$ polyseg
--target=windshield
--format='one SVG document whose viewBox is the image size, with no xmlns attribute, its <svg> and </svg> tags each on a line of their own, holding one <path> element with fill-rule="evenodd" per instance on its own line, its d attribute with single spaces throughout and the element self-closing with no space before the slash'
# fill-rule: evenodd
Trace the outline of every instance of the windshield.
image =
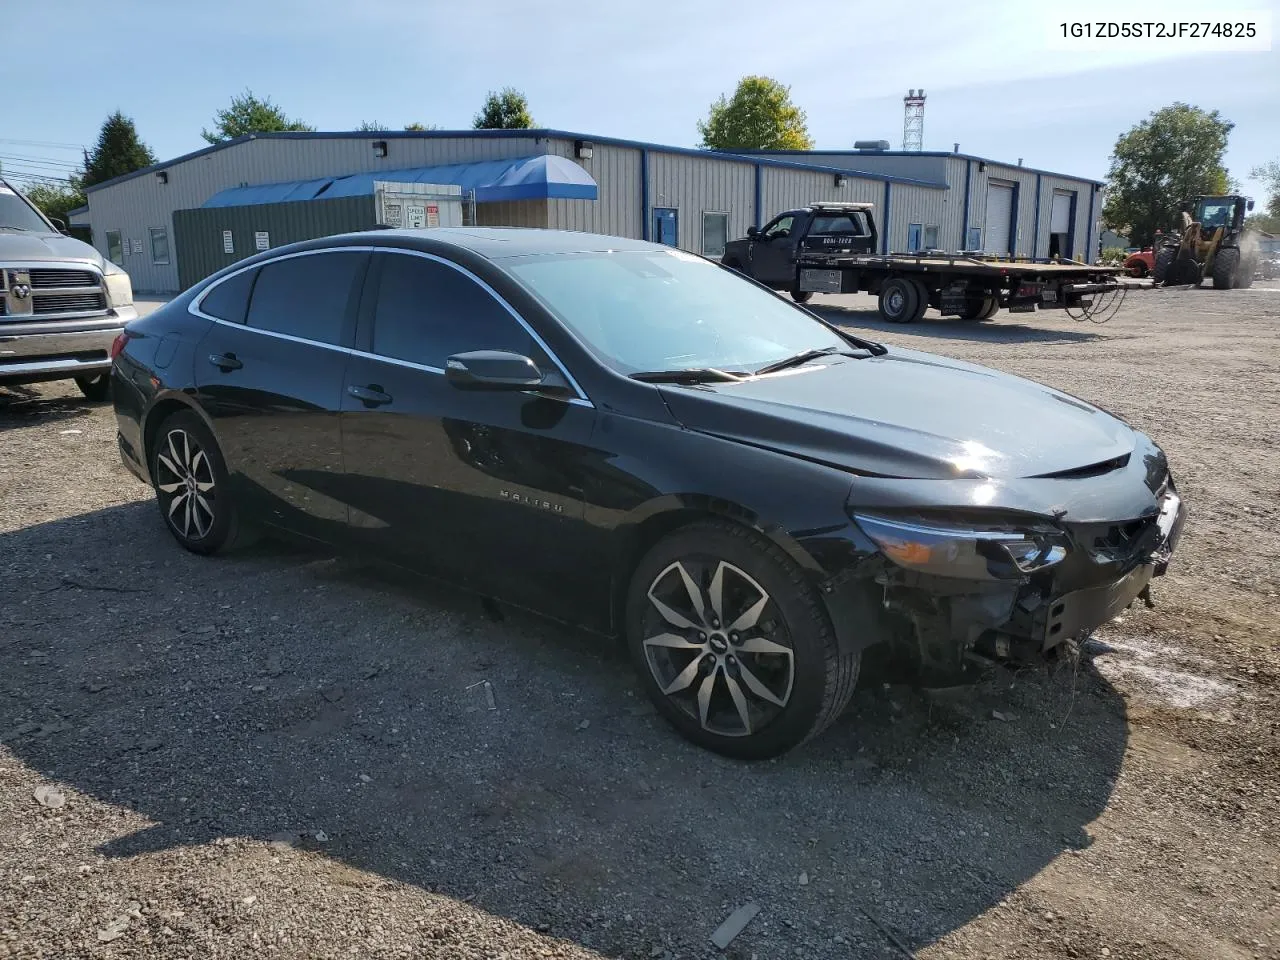
<svg viewBox="0 0 1280 960">
<path fill-rule="evenodd" d="M 1234 210 L 1234 202 L 1206 202 L 1201 205 L 1199 220 L 1203 227 L 1215 227 L 1226 226 L 1230 224 Z"/>
<path fill-rule="evenodd" d="M 848 349 L 850 344 L 801 310 L 723 268 L 694 256 L 676 250 L 574 254 L 516 258 L 501 264 L 605 362 L 622 373 L 711 368 L 728 371 L 752 370 L 809 349 Z"/>
<path fill-rule="evenodd" d="M 0 182 L 0 228 L 5 228 L 44 233 L 48 233 L 51 229 L 28 204 L 10 188 Z"/>
</svg>

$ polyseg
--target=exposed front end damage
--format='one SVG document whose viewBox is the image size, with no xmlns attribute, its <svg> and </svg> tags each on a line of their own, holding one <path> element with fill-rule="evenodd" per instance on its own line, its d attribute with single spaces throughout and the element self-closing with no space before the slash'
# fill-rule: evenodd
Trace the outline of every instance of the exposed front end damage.
<svg viewBox="0 0 1280 960">
<path fill-rule="evenodd" d="M 1076 481 L 1077 490 L 1085 490 L 1079 504 L 1033 515 L 1011 510 L 932 509 L 898 510 L 864 506 L 850 508 L 856 524 L 875 546 L 875 552 L 828 584 L 832 611 L 841 610 L 840 594 L 856 592 L 875 597 L 883 611 L 880 634 L 894 647 L 895 659 L 906 658 L 917 666 L 924 681 L 951 679 L 975 659 L 1031 663 L 1056 655 L 1067 641 L 1078 640 L 1140 599 L 1151 606 L 1150 582 L 1165 572 L 1185 521 L 1186 511 L 1160 456 L 1156 462 L 1116 471 L 1139 483 L 1142 496 L 1104 497 L 1125 485 L 1123 475 L 1092 483 Z M 1096 519 L 1100 498 L 1102 510 L 1110 506 L 1121 519 Z"/>
</svg>

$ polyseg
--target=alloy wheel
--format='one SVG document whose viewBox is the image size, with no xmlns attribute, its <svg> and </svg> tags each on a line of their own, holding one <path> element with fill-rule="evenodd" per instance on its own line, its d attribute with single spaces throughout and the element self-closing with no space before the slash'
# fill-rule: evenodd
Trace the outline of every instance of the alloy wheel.
<svg viewBox="0 0 1280 960">
<path fill-rule="evenodd" d="M 212 463 L 197 441 L 185 430 L 173 429 L 167 432 L 164 446 L 157 456 L 156 490 L 170 498 L 166 508 L 166 517 L 175 531 L 187 540 L 201 540 L 209 534 L 215 519 L 215 485 Z"/>
<path fill-rule="evenodd" d="M 795 677 L 794 653 L 788 632 L 771 597 L 757 581 L 738 567 L 723 560 L 689 557 L 671 563 L 654 578 L 647 591 L 648 604 L 645 611 L 643 650 L 650 671 L 661 692 L 714 735 L 739 737 L 752 736 L 778 716 L 789 702 Z"/>
</svg>

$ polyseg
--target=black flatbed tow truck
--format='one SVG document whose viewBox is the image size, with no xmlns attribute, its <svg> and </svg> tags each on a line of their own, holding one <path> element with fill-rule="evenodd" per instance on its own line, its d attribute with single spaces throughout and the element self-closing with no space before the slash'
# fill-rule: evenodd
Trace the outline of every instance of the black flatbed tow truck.
<svg viewBox="0 0 1280 960">
<path fill-rule="evenodd" d="M 863 292 L 878 295 L 880 314 L 888 321 L 903 323 L 918 321 L 929 306 L 943 314 L 969 320 L 986 320 L 1003 307 L 1016 314 L 1042 309 L 1062 309 L 1078 320 L 1089 314 L 1098 298 L 1112 295 L 1121 288 L 1121 269 L 1065 260 L 1002 259 L 966 252 L 947 254 L 939 252 L 877 254 L 878 232 L 871 203 L 823 203 L 781 213 L 763 228 L 749 230 L 747 238 L 728 243 L 721 262 L 774 289 L 789 292 L 797 302 L 806 302 L 813 293 L 845 294 Z"/>
</svg>

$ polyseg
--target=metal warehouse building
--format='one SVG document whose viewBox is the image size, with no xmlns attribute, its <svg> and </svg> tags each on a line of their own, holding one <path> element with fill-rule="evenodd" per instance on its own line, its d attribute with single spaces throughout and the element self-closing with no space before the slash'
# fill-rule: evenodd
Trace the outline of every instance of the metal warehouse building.
<svg viewBox="0 0 1280 960">
<path fill-rule="evenodd" d="M 390 222 L 428 226 L 460 222 L 579 230 L 653 240 L 717 258 L 726 242 L 784 210 L 815 201 L 862 201 L 875 203 L 883 252 L 981 250 L 992 255 L 1087 257 L 1092 248 L 1099 183 L 959 154 L 847 151 L 728 154 L 548 130 L 460 131 L 257 134 L 221 143 L 89 188 L 87 206 L 74 214 L 73 223 L 91 226 L 94 246 L 129 272 L 137 291 L 171 293 L 255 251 L 306 238 Z M 395 218 L 389 218 L 385 194 L 396 196 Z"/>
</svg>

